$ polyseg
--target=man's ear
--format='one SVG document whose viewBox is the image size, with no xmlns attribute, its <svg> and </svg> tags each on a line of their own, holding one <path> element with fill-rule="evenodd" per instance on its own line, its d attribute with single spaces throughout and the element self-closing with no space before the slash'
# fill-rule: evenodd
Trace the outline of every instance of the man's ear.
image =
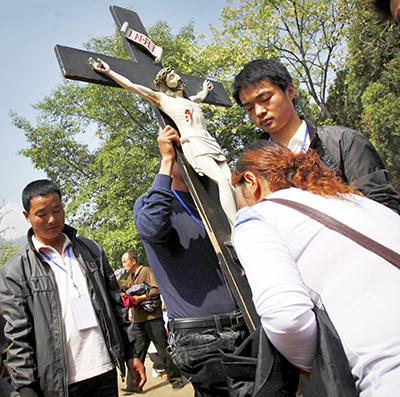
<svg viewBox="0 0 400 397">
<path fill-rule="evenodd" d="M 27 211 L 23 210 L 22 212 L 27 222 L 30 223 L 30 219 L 29 214 Z"/>
<path fill-rule="evenodd" d="M 261 192 L 260 184 L 258 178 L 251 172 L 249 171 L 244 174 L 244 178 L 248 187 L 249 190 L 256 201 L 257 203 L 260 198 Z"/>
<path fill-rule="evenodd" d="M 286 94 L 288 98 L 289 98 L 292 102 L 295 96 L 296 90 L 293 84 L 294 83 L 290 83 L 286 89 Z"/>
</svg>

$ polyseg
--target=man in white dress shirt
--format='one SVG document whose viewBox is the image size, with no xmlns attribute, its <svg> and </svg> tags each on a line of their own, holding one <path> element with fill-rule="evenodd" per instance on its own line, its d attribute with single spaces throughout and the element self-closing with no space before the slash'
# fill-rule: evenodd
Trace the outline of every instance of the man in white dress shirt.
<svg viewBox="0 0 400 397">
<path fill-rule="evenodd" d="M 294 103 L 296 91 L 289 73 L 283 64 L 273 59 L 260 59 L 249 62 L 236 77 L 233 86 L 233 96 L 237 103 L 245 109 L 249 117 L 263 132 L 260 138 L 278 142 L 297 153 L 313 148 L 318 152 L 324 164 L 330 168 L 335 168 L 343 180 L 349 184 L 352 180 L 356 187 L 367 197 L 383 204 L 400 214 L 400 196 L 389 182 L 389 175 L 375 149 L 365 136 L 359 132 L 345 127 L 333 126 L 317 126 L 309 120 L 302 119 L 297 113 Z"/>
</svg>

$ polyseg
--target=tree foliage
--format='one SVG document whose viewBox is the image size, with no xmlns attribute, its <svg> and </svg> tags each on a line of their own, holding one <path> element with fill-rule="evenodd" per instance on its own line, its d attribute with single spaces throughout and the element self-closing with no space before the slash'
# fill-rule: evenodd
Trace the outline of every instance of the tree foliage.
<svg viewBox="0 0 400 397">
<path fill-rule="evenodd" d="M 10 259 L 19 251 L 20 247 L 17 245 L 7 241 L 4 241 L 0 243 L 0 268 Z"/>
<path fill-rule="evenodd" d="M 274 57 L 278 58 L 287 65 L 299 87 L 304 88 L 318 107 L 321 117 L 331 117 L 330 111 L 326 105 L 328 90 L 331 81 L 334 77 L 337 70 L 343 67 L 345 52 L 344 42 L 346 30 L 354 5 L 354 1 L 342 0 L 290 0 L 286 1 L 270 0 L 240 0 L 238 7 L 234 6 L 232 1 L 228 0 L 228 6 L 222 10 L 222 28 L 214 28 L 214 41 L 206 52 L 213 55 L 210 59 L 210 64 L 217 75 L 229 80 L 250 60 L 263 57 L 267 58 Z"/>
<path fill-rule="evenodd" d="M 400 190 L 399 154 L 400 144 L 399 136 L 400 128 L 397 117 L 400 112 L 400 103 L 398 99 L 400 91 L 400 46 L 398 26 L 392 21 L 379 21 L 372 11 L 369 2 L 358 0 L 353 22 L 349 28 L 348 43 L 349 60 L 342 80 L 345 88 L 346 108 L 345 114 L 348 121 L 348 125 L 362 131 L 371 141 L 377 149 L 392 177 L 392 182 L 396 189 Z"/>
<path fill-rule="evenodd" d="M 391 174 L 391 183 L 400 191 L 400 173 L 399 169 L 400 159 L 400 124 L 399 120 L 400 108 L 400 57 L 397 57 L 388 63 L 378 81 L 370 84 L 362 96 L 363 106 L 364 111 L 363 116 L 363 130 L 368 133 L 372 142 L 377 149 Z"/>
</svg>

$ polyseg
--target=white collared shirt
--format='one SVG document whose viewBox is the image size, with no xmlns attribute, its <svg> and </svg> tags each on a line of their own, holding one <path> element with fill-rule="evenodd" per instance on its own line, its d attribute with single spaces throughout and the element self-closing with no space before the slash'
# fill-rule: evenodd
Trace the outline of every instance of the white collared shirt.
<svg viewBox="0 0 400 397">
<path fill-rule="evenodd" d="M 31 239 L 36 250 L 41 253 L 42 258 L 48 263 L 54 274 L 58 289 L 62 311 L 62 318 L 65 331 L 66 341 L 66 354 L 68 370 L 68 384 L 74 383 L 100 375 L 114 368 L 100 327 L 96 327 L 83 330 L 78 330 L 75 321 L 70 301 L 72 299 L 89 294 L 86 279 L 76 258 L 73 252 L 71 242 L 67 235 L 63 234 L 64 238 L 62 253 L 61 256 L 52 246 L 47 246 L 38 241 L 34 235 Z"/>
<path fill-rule="evenodd" d="M 301 152 L 303 149 L 303 151 L 307 151 L 310 145 L 310 138 L 305 120 L 303 120 L 302 123 L 294 135 L 289 142 L 288 147 L 293 153 L 297 154 Z"/>
</svg>

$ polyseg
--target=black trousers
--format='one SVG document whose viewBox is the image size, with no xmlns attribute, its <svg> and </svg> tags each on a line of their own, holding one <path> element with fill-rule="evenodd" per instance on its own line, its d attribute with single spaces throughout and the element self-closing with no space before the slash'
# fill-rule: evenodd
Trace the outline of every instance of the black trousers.
<svg viewBox="0 0 400 397">
<path fill-rule="evenodd" d="M 86 380 L 71 384 L 68 387 L 68 393 L 70 397 L 118 397 L 117 373 L 116 368 L 110 371 L 103 374 Z"/>
<path fill-rule="evenodd" d="M 170 355 L 166 350 L 168 345 L 166 331 L 163 318 L 159 318 L 139 323 L 132 323 L 131 325 L 135 338 L 136 338 L 135 347 L 136 352 L 141 362 L 144 363 L 149 345 L 152 340 L 157 350 L 159 356 L 162 362 L 170 383 L 172 384 L 181 379 L 182 375 L 181 374 L 173 362 Z M 127 386 L 130 388 L 130 379 L 128 376 Z"/>
</svg>

